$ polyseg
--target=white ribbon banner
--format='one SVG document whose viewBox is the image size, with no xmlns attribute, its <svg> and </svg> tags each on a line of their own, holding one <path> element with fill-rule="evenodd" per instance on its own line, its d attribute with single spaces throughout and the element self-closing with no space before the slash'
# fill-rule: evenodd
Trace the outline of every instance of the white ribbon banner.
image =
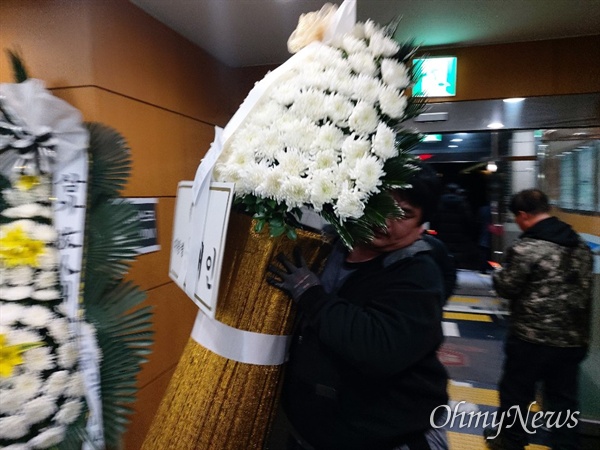
<svg viewBox="0 0 600 450">
<path fill-rule="evenodd" d="M 211 318 L 199 311 L 192 331 L 191 336 L 197 343 L 216 354 L 228 359 L 247 364 L 262 365 L 280 365 L 285 362 L 290 335 L 270 335 L 236 329 Z"/>
</svg>

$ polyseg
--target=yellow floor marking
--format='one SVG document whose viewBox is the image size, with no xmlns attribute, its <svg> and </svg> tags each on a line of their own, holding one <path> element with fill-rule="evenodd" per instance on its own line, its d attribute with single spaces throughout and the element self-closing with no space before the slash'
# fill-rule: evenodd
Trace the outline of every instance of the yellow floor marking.
<svg viewBox="0 0 600 450">
<path fill-rule="evenodd" d="M 477 298 L 467 297 L 456 296 L 452 296 L 450 299 L 451 302 L 470 303 L 480 303 L 482 299 Z"/>
<path fill-rule="evenodd" d="M 482 436 L 454 432 L 448 431 L 447 434 L 449 446 L 449 450 L 487 450 L 488 448 L 486 445 L 484 437 Z M 526 450 L 549 450 L 548 446 L 530 444 L 526 448 Z"/>
<path fill-rule="evenodd" d="M 480 405 L 485 405 L 495 407 L 499 407 L 499 402 L 498 391 L 490 389 L 478 388 L 466 386 L 459 386 L 449 383 L 448 386 L 448 391 L 450 399 L 457 402 L 463 401 Z"/>
<path fill-rule="evenodd" d="M 447 311 L 442 314 L 445 319 L 462 320 L 469 321 L 492 322 L 491 316 L 484 314 L 461 313 L 453 312 L 447 312 Z"/>
</svg>

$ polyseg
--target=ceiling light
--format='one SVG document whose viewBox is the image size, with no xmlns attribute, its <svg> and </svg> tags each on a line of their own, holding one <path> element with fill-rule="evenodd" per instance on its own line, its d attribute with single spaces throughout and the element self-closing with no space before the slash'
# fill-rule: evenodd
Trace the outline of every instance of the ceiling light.
<svg viewBox="0 0 600 450">
<path fill-rule="evenodd" d="M 452 141 L 450 142 L 461 142 L 464 140 L 459 138 L 455 138 L 450 140 Z"/>
<path fill-rule="evenodd" d="M 491 129 L 499 129 L 505 127 L 503 126 L 505 125 L 500 122 L 493 122 L 487 125 L 487 127 Z"/>
<path fill-rule="evenodd" d="M 448 145 L 448 148 L 456 148 L 459 146 L 457 145 Z"/>
<path fill-rule="evenodd" d="M 508 103 L 516 103 L 521 102 L 525 100 L 525 98 L 506 98 L 508 99 L 503 99 L 503 102 Z"/>
</svg>

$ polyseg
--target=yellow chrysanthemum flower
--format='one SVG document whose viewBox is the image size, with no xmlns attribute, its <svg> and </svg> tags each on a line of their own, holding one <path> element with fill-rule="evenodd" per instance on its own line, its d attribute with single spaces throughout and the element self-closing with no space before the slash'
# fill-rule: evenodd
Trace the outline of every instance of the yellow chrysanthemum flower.
<svg viewBox="0 0 600 450">
<path fill-rule="evenodd" d="M 39 263 L 38 258 L 44 251 L 44 245 L 43 241 L 30 238 L 22 227 L 17 225 L 13 227 L 9 226 L 4 227 L 3 233 L 0 233 L 0 261 L 7 267 L 15 267 L 19 265 L 28 265 L 33 267 L 37 267 Z"/>
<path fill-rule="evenodd" d="M 35 187 L 40 184 L 40 177 L 33 175 L 21 175 L 17 181 L 16 180 L 15 186 L 19 189 L 23 191 L 29 190 Z"/>
<path fill-rule="evenodd" d="M 4 377 L 6 378 L 11 376 L 15 367 L 23 363 L 22 355 L 25 351 L 43 345 L 40 343 L 28 343 L 12 345 L 7 345 L 7 340 L 5 334 L 0 334 L 0 377 Z"/>
</svg>

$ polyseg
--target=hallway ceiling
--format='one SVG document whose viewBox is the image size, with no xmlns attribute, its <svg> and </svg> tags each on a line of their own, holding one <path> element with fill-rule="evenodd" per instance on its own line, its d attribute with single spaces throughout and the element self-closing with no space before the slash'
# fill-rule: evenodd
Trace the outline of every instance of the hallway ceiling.
<svg viewBox="0 0 600 450">
<path fill-rule="evenodd" d="M 417 44 L 430 48 L 442 48 L 446 46 L 468 46 L 527 41 L 600 34 L 600 0 L 357 0 L 358 21 L 369 19 L 384 25 L 399 14 L 403 17 L 396 36 L 400 41 L 414 38 Z M 229 66 L 236 67 L 282 63 L 290 56 L 286 47 L 288 37 L 295 28 L 302 13 L 318 10 L 327 1 L 321 0 L 129 0 L 134 4 Z M 339 5 L 342 0 L 331 0 Z"/>
</svg>

